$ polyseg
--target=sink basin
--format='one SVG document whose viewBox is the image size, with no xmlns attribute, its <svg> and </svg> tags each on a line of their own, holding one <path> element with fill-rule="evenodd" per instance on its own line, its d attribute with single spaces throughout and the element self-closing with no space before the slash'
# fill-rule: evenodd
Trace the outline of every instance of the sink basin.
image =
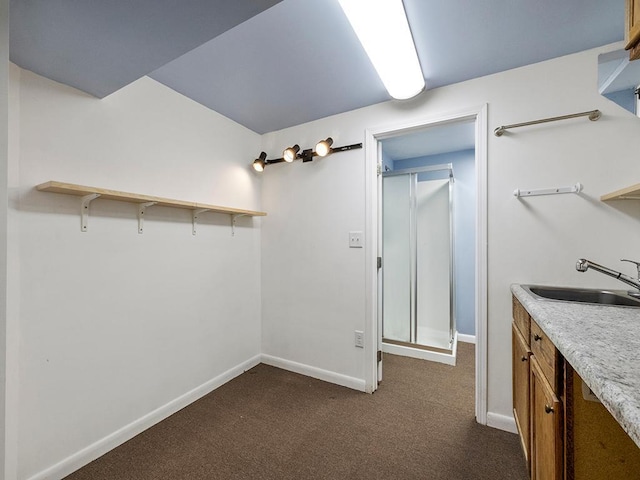
<svg viewBox="0 0 640 480">
<path fill-rule="evenodd" d="M 602 305 L 627 306 L 640 308 L 640 299 L 628 295 L 626 291 L 590 289 L 563 287 L 528 285 L 523 285 L 524 289 L 535 297 L 548 300 L 586 303 Z"/>
</svg>

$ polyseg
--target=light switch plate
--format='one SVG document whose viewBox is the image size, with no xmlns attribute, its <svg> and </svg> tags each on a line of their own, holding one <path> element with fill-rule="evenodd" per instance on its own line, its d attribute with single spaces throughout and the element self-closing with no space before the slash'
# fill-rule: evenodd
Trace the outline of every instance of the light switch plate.
<svg viewBox="0 0 640 480">
<path fill-rule="evenodd" d="M 363 248 L 363 232 L 361 231 L 352 231 L 350 232 L 349 233 L 349 247 L 352 248 Z"/>
</svg>

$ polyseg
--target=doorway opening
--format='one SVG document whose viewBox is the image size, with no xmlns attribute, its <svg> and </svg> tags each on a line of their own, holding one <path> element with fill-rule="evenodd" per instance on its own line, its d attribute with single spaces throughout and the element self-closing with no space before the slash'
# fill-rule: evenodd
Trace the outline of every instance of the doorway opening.
<svg viewBox="0 0 640 480">
<path fill-rule="evenodd" d="M 475 343 L 475 400 L 476 420 L 486 425 L 486 330 L 487 318 L 486 271 L 487 205 L 486 182 L 487 167 L 486 156 L 486 105 L 426 120 L 367 131 L 367 219 L 366 248 L 372 267 L 368 267 L 367 298 L 367 391 L 374 391 L 382 377 L 382 351 L 454 364 L 457 341 Z M 431 192 L 440 190 L 441 198 L 428 208 L 429 212 L 439 211 L 440 220 L 420 218 L 421 208 L 429 203 Z M 392 200 L 385 205 L 385 195 L 395 190 L 400 191 L 400 202 Z M 393 203 L 406 205 L 398 210 L 399 216 L 392 216 Z M 391 231 L 385 232 L 385 210 Z M 430 247 L 421 243 L 421 239 L 429 239 Z M 393 245 L 393 234 L 397 237 L 398 245 Z M 437 326 L 430 333 L 431 321 Z M 425 224 L 433 231 L 425 233 Z M 438 313 L 428 313 L 432 306 Z M 420 317 L 427 312 L 427 319 Z"/>
</svg>

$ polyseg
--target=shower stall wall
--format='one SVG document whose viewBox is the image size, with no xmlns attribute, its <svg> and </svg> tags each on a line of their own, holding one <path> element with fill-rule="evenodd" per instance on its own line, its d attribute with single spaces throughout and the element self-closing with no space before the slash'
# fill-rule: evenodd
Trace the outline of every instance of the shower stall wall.
<svg viewBox="0 0 640 480">
<path fill-rule="evenodd" d="M 452 198 L 453 172 L 451 164 L 408 170 L 384 172 L 382 182 L 382 251 L 383 255 L 382 288 L 383 342 L 409 345 L 415 347 L 449 351 L 453 349 L 455 326 L 453 276 L 453 245 Z M 443 174 L 447 175 L 445 179 L 437 178 Z"/>
</svg>

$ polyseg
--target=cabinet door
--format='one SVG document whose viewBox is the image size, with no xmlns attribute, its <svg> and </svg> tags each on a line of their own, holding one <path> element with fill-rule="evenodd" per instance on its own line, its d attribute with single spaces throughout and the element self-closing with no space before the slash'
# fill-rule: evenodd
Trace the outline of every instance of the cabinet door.
<svg viewBox="0 0 640 480">
<path fill-rule="evenodd" d="M 513 403 L 514 417 L 519 433 L 526 461 L 529 463 L 530 453 L 530 432 L 529 425 L 530 421 L 529 414 L 530 392 L 530 376 L 529 359 L 531 352 L 526 341 L 519 331 L 515 323 L 512 326 L 512 365 Z"/>
<path fill-rule="evenodd" d="M 582 379 L 566 361 L 567 382 L 565 415 L 567 428 L 565 451 L 567 478 L 582 480 L 636 479 L 640 477 L 640 449 L 633 441 L 609 412 L 599 401 L 594 401 L 594 397 L 584 398 L 584 394 L 589 392 L 588 387 L 583 387 Z"/>
<path fill-rule="evenodd" d="M 563 471 L 562 408 L 561 404 L 548 381 L 545 377 L 534 354 L 530 360 L 531 416 L 531 480 L 561 480 Z"/>
<path fill-rule="evenodd" d="M 638 59 L 640 55 L 640 49 L 637 47 L 640 40 L 640 0 L 626 0 L 626 24 L 625 33 L 626 49 L 631 50 L 630 55 L 630 60 Z"/>
</svg>

